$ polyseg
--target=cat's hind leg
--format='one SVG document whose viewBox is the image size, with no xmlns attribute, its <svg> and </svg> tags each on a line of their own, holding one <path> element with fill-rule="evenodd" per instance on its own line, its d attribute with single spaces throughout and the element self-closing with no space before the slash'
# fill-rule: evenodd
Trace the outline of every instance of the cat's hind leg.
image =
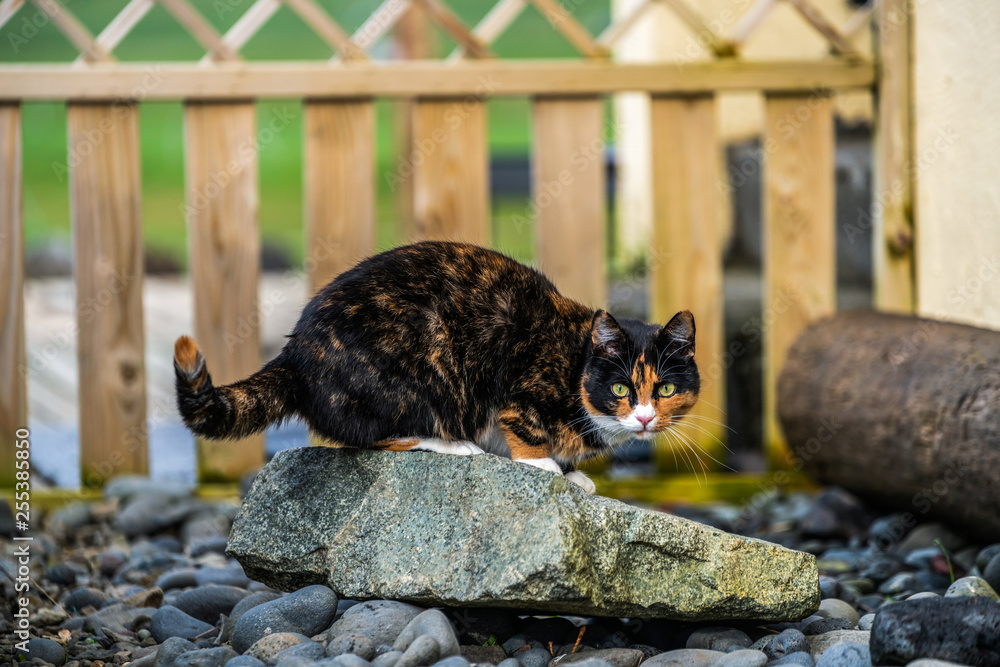
<svg viewBox="0 0 1000 667">
<path fill-rule="evenodd" d="M 390 451 L 420 451 L 456 455 L 468 455 L 485 454 L 483 450 L 473 443 L 465 441 L 448 441 L 438 438 L 396 438 L 375 443 L 374 448 Z"/>
</svg>

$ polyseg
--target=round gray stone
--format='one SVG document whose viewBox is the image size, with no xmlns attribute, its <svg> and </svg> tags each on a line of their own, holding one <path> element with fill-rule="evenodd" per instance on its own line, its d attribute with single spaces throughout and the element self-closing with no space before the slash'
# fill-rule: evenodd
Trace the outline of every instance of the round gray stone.
<svg viewBox="0 0 1000 667">
<path fill-rule="evenodd" d="M 769 659 L 776 659 L 795 652 L 810 650 L 810 644 L 804 633 L 798 630 L 788 629 L 771 638 L 762 649 Z"/>
<path fill-rule="evenodd" d="M 820 601 L 819 611 L 825 611 L 830 618 L 844 618 L 850 621 L 852 627 L 856 626 L 860 618 L 860 616 L 853 606 L 842 600 L 833 598 Z"/>
<path fill-rule="evenodd" d="M 865 615 L 860 618 L 857 626 L 859 630 L 866 631 L 870 631 L 876 615 L 875 613 L 870 613 Z"/>
<path fill-rule="evenodd" d="M 535 648 L 525 651 L 516 653 L 516 658 L 523 667 L 546 667 L 552 658 L 547 649 L 539 648 Z"/>
<path fill-rule="evenodd" d="M 312 641 L 301 643 L 283 650 L 276 654 L 274 660 L 278 663 L 286 659 L 299 658 L 308 660 L 310 662 L 315 662 L 327 656 L 322 644 Z"/>
<path fill-rule="evenodd" d="M 107 599 L 107 595 L 99 589 L 87 587 L 82 587 L 76 589 L 69 594 L 63 602 L 63 607 L 69 611 L 81 610 L 86 607 L 90 606 L 98 609 Z"/>
<path fill-rule="evenodd" d="M 520 661 L 516 658 L 508 658 L 497 664 L 497 667 L 522 667 Z"/>
<path fill-rule="evenodd" d="M 250 595 L 245 589 L 232 586 L 218 585 L 204 586 L 185 591 L 174 599 L 173 605 L 196 619 L 212 624 L 217 623 L 221 614 L 229 615 L 237 603 Z"/>
<path fill-rule="evenodd" d="M 232 645 L 239 652 L 246 652 L 248 648 L 267 634 L 274 633 L 298 633 L 309 637 L 318 633 L 327 628 L 336 613 L 337 595 L 326 586 L 314 585 L 303 588 L 288 595 L 253 607 L 242 614 L 236 624 L 232 636 Z"/>
<path fill-rule="evenodd" d="M 393 667 L 403 654 L 401 651 L 390 651 L 388 652 L 378 655 L 372 662 L 373 667 Z"/>
<path fill-rule="evenodd" d="M 438 647 L 440 658 L 461 654 L 457 636 L 450 622 L 442 612 L 435 609 L 430 609 L 419 614 L 410 621 L 393 644 L 393 648 L 404 652 L 404 657 L 401 662 L 405 659 L 411 645 L 421 636 L 429 636 L 434 639 Z M 409 664 L 404 664 L 399 667 L 411 667 Z"/>
<path fill-rule="evenodd" d="M 974 576 L 966 576 L 955 581 L 947 590 L 944 597 L 982 597 L 1000 601 L 1000 597 L 985 579 Z"/>
<path fill-rule="evenodd" d="M 728 652 L 732 647 L 749 648 L 753 642 L 747 634 L 737 629 L 728 627 L 708 627 L 699 629 L 690 635 L 686 643 L 686 648 L 695 649 L 705 649 L 723 652 Z"/>
<path fill-rule="evenodd" d="M 429 634 L 422 634 L 413 639 L 395 665 L 395 667 L 415 667 L 432 665 L 440 659 L 442 651 L 439 644 L 435 637 Z"/>
<path fill-rule="evenodd" d="M 811 654 L 804 651 L 799 651 L 788 655 L 768 663 L 768 667 L 790 666 L 807 667 L 814 667 L 815 662 Z"/>
<path fill-rule="evenodd" d="M 335 657 L 350 653 L 358 656 L 367 661 L 373 660 L 376 654 L 376 650 L 370 639 L 362 635 L 352 634 L 342 634 L 329 641 L 326 652 L 327 657 Z"/>
<path fill-rule="evenodd" d="M 665 652 L 651 658 L 643 663 L 644 666 L 653 667 L 711 667 L 728 654 L 704 649 L 680 649 Z"/>
<path fill-rule="evenodd" d="M 343 634 L 353 634 L 368 637 L 374 645 L 386 644 L 392 645 L 406 626 L 425 609 L 401 602 L 378 600 L 361 603 L 351 607 L 329 628 L 328 637 L 332 639 Z"/>
<path fill-rule="evenodd" d="M 451 656 L 434 663 L 434 667 L 471 667 L 471 663 L 461 656 Z"/>
<path fill-rule="evenodd" d="M 841 643 L 829 647 L 819 658 L 816 663 L 816 667 L 872 667 L 871 655 L 867 645 L 855 643 Z"/>
<path fill-rule="evenodd" d="M 302 643 L 311 642 L 310 638 L 298 633 L 288 632 L 266 634 L 245 651 L 244 655 L 248 655 L 256 658 L 268 665 L 274 665 L 277 654 L 284 650 Z"/>
<path fill-rule="evenodd" d="M 228 661 L 224 667 L 266 667 L 266 663 L 254 657 L 246 655 L 238 656 Z"/>
<path fill-rule="evenodd" d="M 767 657 L 762 651 L 744 649 L 728 652 L 725 656 L 714 663 L 712 667 L 764 667 L 769 662 Z"/>
<path fill-rule="evenodd" d="M 167 605 L 160 608 L 151 617 L 150 630 L 157 643 L 162 643 L 171 637 L 178 637 L 189 639 L 205 633 L 211 630 L 214 626 L 194 618 L 175 607 Z"/>
<path fill-rule="evenodd" d="M 221 647 L 192 651 L 180 655 L 174 662 L 174 667 L 222 667 L 234 658 L 238 657 L 236 652 L 229 646 L 221 646 Z"/>
<path fill-rule="evenodd" d="M 29 660 L 40 658 L 46 662 L 56 665 L 61 665 L 65 663 L 66 659 L 66 652 L 62 645 L 50 639 L 42 638 L 30 638 L 27 645 L 28 653 L 25 657 Z"/>
<path fill-rule="evenodd" d="M 156 655 L 156 667 L 174 667 L 174 662 L 176 658 L 188 652 L 196 650 L 196 648 L 192 642 L 180 637 L 171 637 L 162 643 Z"/>
</svg>

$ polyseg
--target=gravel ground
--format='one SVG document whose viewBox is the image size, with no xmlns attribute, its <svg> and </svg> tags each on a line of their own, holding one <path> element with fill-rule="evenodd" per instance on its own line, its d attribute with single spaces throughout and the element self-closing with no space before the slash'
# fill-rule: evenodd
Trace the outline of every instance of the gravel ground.
<svg viewBox="0 0 1000 667">
<path fill-rule="evenodd" d="M 426 609 L 399 602 L 341 600 L 326 586 L 311 586 L 286 595 L 247 578 L 239 564 L 225 556 L 226 537 L 239 506 L 233 503 L 207 503 L 193 498 L 184 485 L 125 478 L 110 483 L 102 502 L 70 505 L 50 514 L 30 545 L 30 591 L 18 589 L 18 548 L 25 543 L 3 539 L 0 620 L 0 664 L 94 666 L 129 664 L 152 667 L 278 666 L 395 667 L 497 665 L 504 667 L 630 667 L 803 665 L 825 667 L 900 664 L 928 667 L 955 664 L 1000 666 L 1000 545 L 977 544 L 937 523 L 920 523 L 915 513 L 881 515 L 842 490 L 769 497 L 751 509 L 725 505 L 670 508 L 674 513 L 738 533 L 755 536 L 818 555 L 822 601 L 819 612 L 795 623 L 686 624 L 657 620 L 520 615 L 499 609 Z M 14 535 L 10 508 L 0 502 L 0 536 Z M 23 645 L 19 599 L 26 596 L 30 639 Z"/>
</svg>

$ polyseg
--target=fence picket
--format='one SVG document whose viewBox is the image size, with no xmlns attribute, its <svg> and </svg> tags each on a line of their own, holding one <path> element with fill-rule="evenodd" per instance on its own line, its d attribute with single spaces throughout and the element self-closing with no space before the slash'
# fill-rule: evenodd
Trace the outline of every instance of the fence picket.
<svg viewBox="0 0 1000 667">
<path fill-rule="evenodd" d="M 3 288 L 0 293 L 0 365 L 10 370 L 0 378 L 0 460 L 6 462 L 0 469 L 0 488 L 13 487 L 15 483 L 16 430 L 27 427 L 27 402 L 25 345 L 23 239 L 21 114 L 20 104 L 0 104 L 0 276 L 3 280 Z"/>
<path fill-rule="evenodd" d="M 776 409 L 777 383 L 788 350 L 800 332 L 816 319 L 834 313 L 836 306 L 836 258 L 834 180 L 835 157 L 834 148 L 833 101 L 831 96 L 804 93 L 796 95 L 766 95 L 766 125 L 763 143 L 766 156 L 763 185 L 764 281 L 763 321 L 764 327 L 764 446 L 771 467 L 787 467 L 787 448 L 778 422 Z"/>
<path fill-rule="evenodd" d="M 702 378 L 700 399 L 687 423 L 679 427 L 683 437 L 690 438 L 703 450 L 697 453 L 700 462 L 665 449 L 657 452 L 658 469 L 676 471 L 678 464 L 696 474 L 719 468 L 725 462 L 724 441 L 726 369 L 723 300 L 723 252 L 720 228 L 719 156 L 716 129 L 716 102 L 713 96 L 683 97 L 655 97 L 651 100 L 651 116 L 653 213 L 653 237 L 647 259 L 650 275 L 652 321 L 664 323 L 682 309 L 692 310 L 696 324 L 696 359 Z"/>
<path fill-rule="evenodd" d="M 185 147 L 190 276 L 194 291 L 194 316 L 195 336 L 204 354 L 214 382 L 222 385 L 241 379 L 257 371 L 260 365 L 258 290 L 260 244 L 258 226 L 258 189 L 255 106 L 250 102 L 224 103 L 187 102 L 185 109 Z M 198 477 L 203 482 L 235 481 L 264 462 L 264 440 L 262 434 L 237 441 L 198 440 Z"/>
<path fill-rule="evenodd" d="M 75 253 L 75 274 L 78 332 L 81 476 L 83 486 L 100 486 L 116 473 L 148 473 L 148 444 L 142 292 L 143 272 L 141 220 L 141 188 L 137 107 L 119 104 L 70 104 L 67 108 L 70 178 L 71 216 Z"/>
</svg>

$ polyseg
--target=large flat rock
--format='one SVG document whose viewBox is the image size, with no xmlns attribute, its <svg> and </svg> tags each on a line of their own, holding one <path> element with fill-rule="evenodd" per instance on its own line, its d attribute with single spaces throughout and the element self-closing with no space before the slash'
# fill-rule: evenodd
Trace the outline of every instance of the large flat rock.
<svg viewBox="0 0 1000 667">
<path fill-rule="evenodd" d="M 694 522 L 586 493 L 560 476 L 492 455 L 466 456 L 365 451 L 312 447 L 282 451 L 260 472 L 231 531 L 229 549 L 252 578 L 285 591 L 321 582 L 348 599 L 394 599 L 426 605 L 489 606 L 585 615 L 700 620 L 746 619 L 780 621 L 803 618 L 818 608 L 820 597 L 815 557 L 762 541 L 735 536 Z"/>
</svg>

